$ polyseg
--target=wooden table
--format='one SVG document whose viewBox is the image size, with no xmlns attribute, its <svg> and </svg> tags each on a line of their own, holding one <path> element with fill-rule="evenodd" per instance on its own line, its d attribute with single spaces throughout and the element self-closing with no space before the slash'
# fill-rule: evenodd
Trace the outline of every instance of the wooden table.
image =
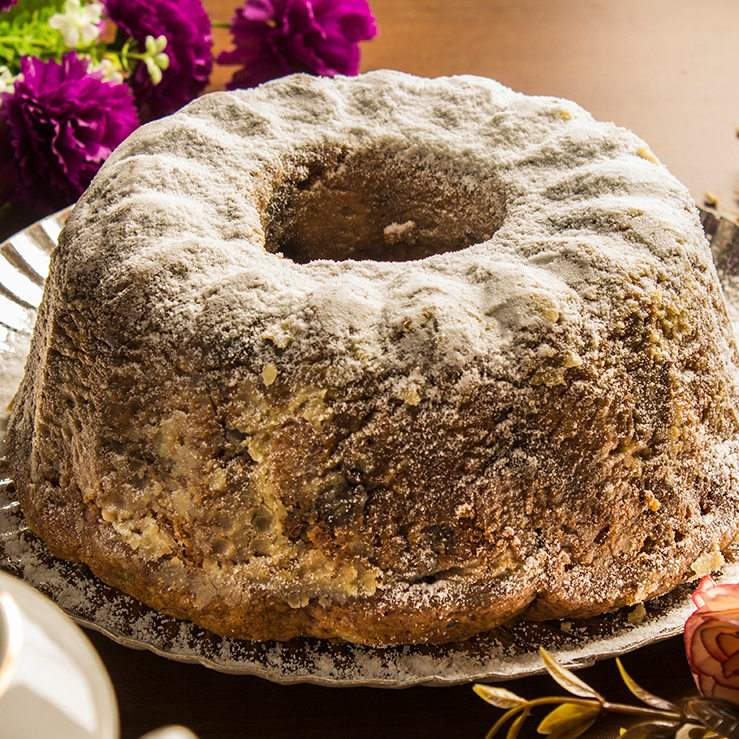
<svg viewBox="0 0 739 739">
<path fill-rule="evenodd" d="M 109 670 L 118 697 L 123 739 L 134 739 L 157 727 L 173 723 L 184 724 L 204 739 L 482 739 L 502 712 L 483 702 L 468 685 L 441 688 L 418 687 L 401 690 L 363 688 L 329 688 L 312 685 L 281 686 L 255 677 L 217 673 L 203 666 L 173 662 L 147 652 L 140 652 L 116 645 L 103 636 L 88 632 Z M 640 649 L 622 658 L 627 670 L 649 691 L 676 701 L 695 693 L 679 637 Z M 577 673 L 610 700 L 637 703 L 622 685 L 613 660 L 606 660 Z M 505 683 L 505 687 L 526 698 L 564 693 L 548 676 L 536 676 Z M 617 739 L 620 727 L 634 724 L 633 718 L 605 715 L 589 731 L 585 739 Z M 528 719 L 520 737 L 537 737 L 536 726 L 545 714 L 539 711 Z"/>
<path fill-rule="evenodd" d="M 739 142 L 734 129 L 739 121 L 739 9 L 734 0 L 509 0 L 373 0 L 371 4 L 379 24 L 381 37 L 364 46 L 364 70 L 388 67 L 428 76 L 469 73 L 489 76 L 528 94 L 550 94 L 572 98 L 599 118 L 628 127 L 647 140 L 658 157 L 688 186 L 697 201 L 711 190 L 726 208 L 733 209 L 739 173 Z M 427 739 L 458 737 L 481 739 L 500 713 L 480 700 L 468 686 L 448 688 L 413 688 L 401 691 L 355 688 L 332 689 L 306 685 L 284 687 L 251 677 L 220 674 L 199 666 L 182 664 L 115 645 L 102 636 L 90 634 L 110 671 L 120 703 L 123 739 L 132 739 L 158 726 L 173 722 L 188 725 L 203 739 L 299 737 L 329 739 L 396 737 Z M 624 664 L 646 688 L 675 701 L 694 691 L 679 637 L 627 654 Z M 612 700 L 629 700 L 610 659 L 580 673 Z M 522 679 L 506 686 L 528 698 L 560 691 L 547 676 Z M 213 20 L 229 20 L 236 0 L 205 0 Z M 624 719 L 601 720 L 587 736 L 616 737 Z M 213 77 L 212 89 L 224 86 L 230 71 L 220 68 Z M 535 736 L 536 719 L 530 719 L 521 736 Z M 217 31 L 216 42 L 221 48 L 228 43 L 227 32 Z"/>
</svg>

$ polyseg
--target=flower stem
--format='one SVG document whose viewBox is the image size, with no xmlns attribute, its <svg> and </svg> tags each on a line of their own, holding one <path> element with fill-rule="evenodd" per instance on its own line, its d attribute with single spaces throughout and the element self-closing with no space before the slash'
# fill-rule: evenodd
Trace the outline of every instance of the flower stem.
<svg viewBox="0 0 739 739">
<path fill-rule="evenodd" d="M 0 43 L 5 43 L 26 42 L 29 46 L 33 46 L 41 49 L 48 48 L 48 45 L 42 41 L 39 41 L 32 39 L 25 35 L 21 36 L 15 35 L 5 35 L 0 37 Z"/>
<path fill-rule="evenodd" d="M 684 721 L 686 717 L 680 713 L 639 706 L 586 699 L 571 698 L 566 696 L 548 696 L 525 702 L 528 707 L 543 705 L 560 704 L 564 703 L 588 707 L 598 705 L 604 710 L 618 713 L 671 721 Z"/>
<path fill-rule="evenodd" d="M 517 713 L 522 713 L 519 717 L 519 722 L 521 722 L 527 718 L 530 711 L 530 707 L 527 703 L 526 705 L 514 708 L 509 710 L 498 719 L 498 720 L 488 732 L 485 739 L 492 739 L 505 724 Z"/>
<path fill-rule="evenodd" d="M 672 721 L 684 721 L 686 717 L 683 714 L 669 711 L 663 711 L 656 709 L 625 704 L 606 702 L 602 704 L 604 710 L 630 715 L 648 717 Z"/>
</svg>

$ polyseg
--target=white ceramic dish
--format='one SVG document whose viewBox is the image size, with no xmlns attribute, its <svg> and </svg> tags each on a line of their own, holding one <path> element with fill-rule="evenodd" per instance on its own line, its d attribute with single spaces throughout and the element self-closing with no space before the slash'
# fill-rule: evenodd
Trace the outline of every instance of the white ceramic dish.
<svg viewBox="0 0 739 739">
<path fill-rule="evenodd" d="M 31 736 L 53 736 L 57 739 L 119 739 L 117 703 L 112 685 L 102 662 L 83 632 L 55 605 L 26 583 L 0 572 L 0 714 L 2 725 L 0 735 L 8 739 L 20 739 Z"/>
<path fill-rule="evenodd" d="M 301 639 L 286 643 L 257 643 L 220 638 L 191 624 L 162 615 L 100 582 L 86 567 L 57 560 L 28 529 L 13 495 L 12 481 L 0 465 L 0 569 L 17 575 L 51 598 L 77 622 L 97 630 L 123 645 L 148 649 L 172 659 L 201 663 L 220 671 L 255 675 L 281 683 L 310 682 L 324 685 L 394 687 L 417 685 L 448 685 L 473 681 L 501 681 L 543 672 L 537 648 L 543 645 L 570 667 L 585 667 L 598 659 L 618 655 L 679 633 L 692 607 L 689 596 L 692 585 L 683 586 L 672 593 L 647 604 L 645 614 L 627 609 L 583 622 L 529 623 L 518 620 L 464 643 L 379 649 Z M 49 257 L 67 213 L 63 212 L 42 220 L 0 245 L 0 450 L 7 419 L 7 408 L 20 381 Z M 739 231 L 736 225 L 709 212 L 703 212 L 704 225 L 712 243 L 735 328 L 739 327 Z M 739 564 L 727 565 L 721 579 L 738 580 Z"/>
<path fill-rule="evenodd" d="M 87 637 L 60 608 L 26 582 L 0 571 L 0 738 L 5 739 L 27 739 L 31 737 L 53 737 L 57 739 L 120 739 L 117 702 L 113 686 L 103 663 Z M 141 739 L 198 739 L 193 733 L 181 726 L 168 726 L 147 734 Z"/>
</svg>

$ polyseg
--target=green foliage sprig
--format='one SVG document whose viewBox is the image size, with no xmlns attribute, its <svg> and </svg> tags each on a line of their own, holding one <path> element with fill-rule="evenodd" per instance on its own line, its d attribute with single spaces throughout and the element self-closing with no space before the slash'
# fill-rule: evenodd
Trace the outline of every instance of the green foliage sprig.
<svg viewBox="0 0 739 739">
<path fill-rule="evenodd" d="M 641 706 L 609 702 L 594 689 L 561 664 L 548 651 L 540 649 L 546 670 L 557 683 L 576 698 L 565 696 L 551 696 L 527 700 L 504 688 L 481 684 L 474 685 L 473 689 L 483 700 L 505 711 L 487 734 L 486 739 L 492 739 L 508 723 L 506 739 L 515 739 L 533 708 L 556 705 L 538 725 L 537 732 L 553 739 L 575 739 L 589 729 L 603 712 L 613 712 L 641 718 L 643 721 L 623 732 L 620 739 L 672 739 L 682 727 L 688 729 L 690 739 L 709 739 L 714 736 L 729 739 L 739 739 L 739 705 L 713 698 L 696 697 L 688 701 L 685 710 L 671 702 L 654 695 L 637 684 L 626 671 L 620 660 L 616 661 L 621 677 L 629 691 L 645 705 Z"/>
<path fill-rule="evenodd" d="M 61 11 L 63 0 L 30 0 L 22 5 L 14 6 L 0 16 L 0 64 L 4 65 L 14 74 L 18 74 L 20 58 L 24 56 L 32 56 L 44 58 L 59 58 L 67 50 L 64 44 L 62 35 L 49 25 L 49 20 L 53 14 Z"/>
</svg>

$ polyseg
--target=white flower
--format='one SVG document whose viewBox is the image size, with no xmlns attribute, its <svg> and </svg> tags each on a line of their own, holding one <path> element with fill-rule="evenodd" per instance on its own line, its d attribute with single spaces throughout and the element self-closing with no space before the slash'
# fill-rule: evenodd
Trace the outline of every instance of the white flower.
<svg viewBox="0 0 739 739">
<path fill-rule="evenodd" d="M 112 58 L 104 57 L 96 64 L 94 64 L 92 68 L 102 73 L 104 81 L 113 81 L 117 83 L 122 83 L 124 80 L 124 76 L 119 65 Z"/>
<path fill-rule="evenodd" d="M 99 26 L 103 10 L 102 4 L 93 1 L 83 7 L 80 0 L 66 0 L 63 13 L 53 14 L 49 20 L 49 25 L 54 29 L 60 31 L 63 35 L 65 45 L 70 48 L 76 48 L 82 41 L 82 45 L 88 45 L 97 39 L 101 30 Z"/>
<path fill-rule="evenodd" d="M 14 83 L 21 76 L 19 75 L 15 77 L 5 65 L 0 65 L 0 94 L 5 92 L 14 93 Z"/>
<path fill-rule="evenodd" d="M 160 83 L 162 79 L 162 70 L 166 70 L 169 66 L 170 62 L 169 56 L 164 51 L 167 45 L 167 40 L 165 36 L 161 35 L 156 39 L 152 36 L 147 36 L 145 40 L 145 51 L 143 58 L 153 84 L 156 85 Z"/>
</svg>

